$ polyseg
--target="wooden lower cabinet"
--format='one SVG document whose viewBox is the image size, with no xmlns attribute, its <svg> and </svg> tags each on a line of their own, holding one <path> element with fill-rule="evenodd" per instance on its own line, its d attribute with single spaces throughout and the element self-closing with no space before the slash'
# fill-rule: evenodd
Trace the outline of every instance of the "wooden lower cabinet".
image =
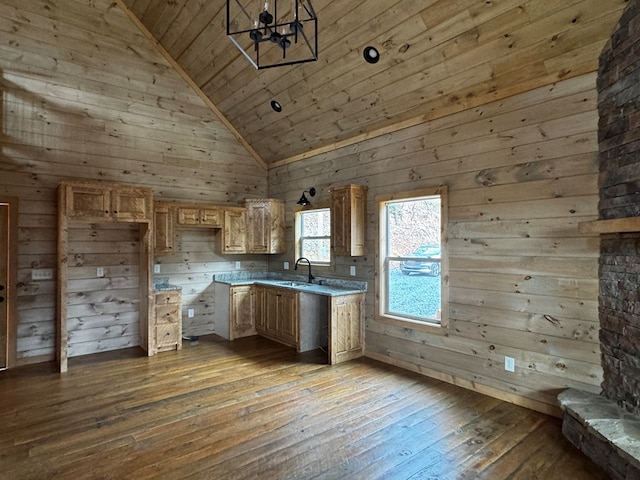
<svg viewBox="0 0 640 480">
<path fill-rule="evenodd" d="M 158 352 L 182 348 L 182 324 L 181 301 L 181 290 L 166 290 L 155 293 L 155 350 Z"/>
<path fill-rule="evenodd" d="M 364 352 L 364 293 L 358 293 L 356 294 L 330 297 L 329 328 L 329 363 L 332 364 L 338 363 L 363 356 Z"/>
<path fill-rule="evenodd" d="M 216 321 L 215 332 L 224 338 L 232 339 L 255 334 L 263 336 L 294 348 L 299 352 L 328 347 L 328 363 L 333 364 L 359 357 L 364 354 L 364 293 L 336 296 L 328 296 L 263 285 L 241 286 L 231 286 L 221 283 L 216 283 Z"/>
<path fill-rule="evenodd" d="M 229 319 L 230 323 L 230 330 L 229 339 L 231 340 L 256 334 L 255 315 L 255 295 L 253 286 L 249 285 L 247 286 L 235 286 L 230 288 L 230 315 Z"/>
<path fill-rule="evenodd" d="M 299 293 L 293 290 L 256 286 L 256 329 L 257 333 L 284 344 L 297 348 L 298 344 L 299 300 Z"/>
</svg>

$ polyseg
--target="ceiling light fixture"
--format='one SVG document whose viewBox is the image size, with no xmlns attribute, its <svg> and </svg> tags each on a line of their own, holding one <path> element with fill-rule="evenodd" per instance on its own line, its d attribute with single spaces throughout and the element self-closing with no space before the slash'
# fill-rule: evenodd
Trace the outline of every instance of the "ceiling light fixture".
<svg viewBox="0 0 640 480">
<path fill-rule="evenodd" d="M 305 193 L 309 193 L 311 197 L 314 197 L 316 193 L 316 189 L 313 187 L 308 190 L 303 191 L 303 192 L 300 198 L 297 203 L 297 205 L 306 206 L 312 205 L 306 196 Z"/>
<path fill-rule="evenodd" d="M 378 62 L 380 58 L 380 56 L 379 52 L 375 47 L 371 46 L 367 46 L 363 51 L 364 60 L 371 64 L 374 64 Z"/>
<path fill-rule="evenodd" d="M 272 100 L 270 104 L 272 109 L 276 112 L 281 112 L 282 110 L 282 106 L 278 101 L 274 100 Z"/>
<path fill-rule="evenodd" d="M 315 61 L 318 57 L 317 16 L 310 0 L 269 0 L 227 0 L 227 35 L 236 46 L 256 69 L 261 69 Z"/>
</svg>

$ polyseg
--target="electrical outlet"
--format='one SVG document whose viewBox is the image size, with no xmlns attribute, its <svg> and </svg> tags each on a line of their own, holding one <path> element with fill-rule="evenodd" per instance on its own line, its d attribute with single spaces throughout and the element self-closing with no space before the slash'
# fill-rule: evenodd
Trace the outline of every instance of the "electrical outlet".
<svg viewBox="0 0 640 480">
<path fill-rule="evenodd" d="M 188 309 L 188 318 L 193 318 L 194 316 L 194 309 Z"/>
<path fill-rule="evenodd" d="M 506 356 L 505 357 L 504 359 L 505 363 L 505 370 L 511 372 L 515 372 L 515 362 L 514 358 Z"/>
<path fill-rule="evenodd" d="M 97 274 L 96 272 L 97 277 L 101 278 L 105 276 L 104 268 L 102 267 L 97 267 Z"/>
<path fill-rule="evenodd" d="M 53 269 L 34 269 L 33 268 L 31 278 L 32 276 L 32 280 L 48 280 L 53 279 Z"/>
<path fill-rule="evenodd" d="M 241 269 L 241 263 L 240 261 L 236 261 L 235 264 L 235 269 Z"/>
<path fill-rule="evenodd" d="M 161 265 L 159 264 L 154 264 L 154 273 L 157 274 L 161 273 Z"/>
<path fill-rule="evenodd" d="M 289 262 L 287 261 L 285 261 L 283 265 L 284 270 L 288 270 L 290 269 Z"/>
<path fill-rule="evenodd" d="M 356 266 L 350 266 L 350 274 L 351 276 L 355 276 L 356 274 Z"/>
</svg>

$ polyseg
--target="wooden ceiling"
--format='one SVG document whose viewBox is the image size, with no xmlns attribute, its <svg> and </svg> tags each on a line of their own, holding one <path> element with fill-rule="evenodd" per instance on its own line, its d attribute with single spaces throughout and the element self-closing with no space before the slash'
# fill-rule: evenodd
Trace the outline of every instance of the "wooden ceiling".
<svg viewBox="0 0 640 480">
<path fill-rule="evenodd" d="M 224 0 L 122 0 L 127 7 L 268 165 L 279 165 L 462 110 L 597 69 L 598 57 L 626 5 L 624 0 L 312 0 L 319 19 L 319 58 L 316 62 L 257 71 L 226 36 L 226 4 Z M 382 53 L 378 64 L 364 62 L 362 51 L 369 44 Z M 275 113 L 269 104 L 276 99 L 283 107 L 282 112 Z"/>
</svg>

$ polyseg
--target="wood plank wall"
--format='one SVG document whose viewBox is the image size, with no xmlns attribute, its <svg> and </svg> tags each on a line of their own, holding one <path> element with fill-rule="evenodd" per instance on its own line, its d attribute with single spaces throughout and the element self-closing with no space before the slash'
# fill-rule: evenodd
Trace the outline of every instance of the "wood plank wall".
<svg viewBox="0 0 640 480">
<path fill-rule="evenodd" d="M 18 363 L 28 363 L 53 358 L 55 282 L 31 280 L 31 269 L 56 267 L 56 186 L 61 179 L 76 178 L 121 182 L 153 188 L 156 198 L 238 205 L 247 197 L 263 197 L 267 191 L 267 174 L 122 12 L 107 0 L 61 0 L 53 3 L 45 0 L 3 0 L 0 4 L 0 131 L 1 135 L 0 184 L 3 194 L 19 197 L 19 234 Z M 201 309 L 201 299 L 209 297 L 208 288 L 212 273 L 234 269 L 235 256 L 204 256 L 211 244 L 203 245 L 205 233 L 183 236 L 179 253 L 173 258 L 158 258 L 171 282 L 186 284 L 184 319 L 191 302 L 198 313 Z M 211 311 L 202 310 L 205 317 L 192 319 L 198 325 L 193 334 L 204 333 Z M 109 265 L 108 256 L 92 260 L 91 266 Z M 90 308 L 90 298 L 74 307 L 80 310 Z M 83 254 L 101 256 L 104 248 Z M 84 274 L 78 270 L 74 283 Z M 92 232 L 89 225 L 81 236 Z M 95 284 L 96 278 L 84 281 Z M 78 345 L 76 353 L 85 351 Z"/>
<path fill-rule="evenodd" d="M 349 266 L 356 265 L 357 279 L 367 281 L 366 351 L 369 356 L 545 410 L 556 404 L 555 396 L 567 386 L 598 392 L 602 374 L 600 365 L 597 310 L 599 237 L 578 233 L 578 222 L 597 218 L 598 194 L 596 74 L 588 74 L 545 87 L 298 162 L 269 170 L 270 195 L 286 199 L 288 219 L 302 190 L 315 186 L 319 194 L 311 201 L 318 206 L 327 201 L 330 186 L 352 183 L 368 185 L 368 256 L 356 258 L 337 258 L 333 268 L 317 272 L 349 278 Z M 450 326 L 445 337 L 375 321 L 376 195 L 413 190 L 446 183 L 449 191 Z M 270 261 L 270 269 L 279 270 L 283 259 L 293 258 L 293 243 L 289 243 L 287 253 Z M 504 372 L 504 355 L 515 357 L 516 373 Z"/>
<path fill-rule="evenodd" d="M 140 238 L 138 225 L 123 224 L 91 225 L 72 224 L 69 229 L 68 306 L 68 353 L 69 357 L 135 346 L 139 345 L 139 319 L 142 314 L 139 309 L 140 299 L 139 289 L 140 279 L 139 264 Z M 104 270 L 104 277 L 98 277 L 97 272 L 98 266 Z"/>
</svg>

